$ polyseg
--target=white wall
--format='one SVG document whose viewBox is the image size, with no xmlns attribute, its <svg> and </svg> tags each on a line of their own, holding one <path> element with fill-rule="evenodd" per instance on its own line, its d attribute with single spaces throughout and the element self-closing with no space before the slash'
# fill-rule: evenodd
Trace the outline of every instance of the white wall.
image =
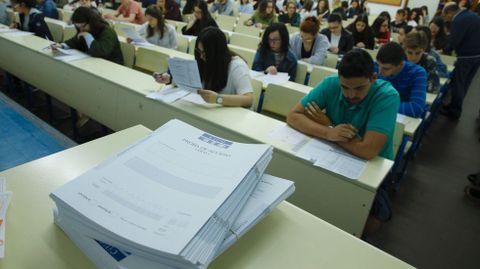
<svg viewBox="0 0 480 269">
<path fill-rule="evenodd" d="M 388 11 L 393 19 L 395 15 L 397 10 L 402 7 L 405 4 L 406 0 L 402 0 L 401 5 L 402 6 L 398 6 L 379 4 L 369 2 L 370 9 L 370 13 L 373 14 L 378 14 L 384 11 Z M 410 0 L 408 4 L 408 7 L 413 8 L 424 6 L 425 4 L 428 8 L 431 19 L 435 12 L 439 3 L 439 0 Z"/>
</svg>

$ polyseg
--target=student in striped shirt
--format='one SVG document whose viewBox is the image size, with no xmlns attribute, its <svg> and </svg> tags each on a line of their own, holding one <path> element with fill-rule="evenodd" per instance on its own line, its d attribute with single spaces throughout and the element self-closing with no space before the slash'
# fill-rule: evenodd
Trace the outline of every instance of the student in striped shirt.
<svg viewBox="0 0 480 269">
<path fill-rule="evenodd" d="M 412 117 L 418 118 L 423 116 L 426 108 L 427 73 L 424 68 L 415 64 L 409 62 L 405 60 L 406 56 L 404 50 L 398 43 L 390 42 L 381 47 L 376 57 L 377 63 L 375 67 L 378 74 L 378 78 L 389 81 L 400 94 L 401 104 L 400 103 L 399 113 Z"/>
</svg>

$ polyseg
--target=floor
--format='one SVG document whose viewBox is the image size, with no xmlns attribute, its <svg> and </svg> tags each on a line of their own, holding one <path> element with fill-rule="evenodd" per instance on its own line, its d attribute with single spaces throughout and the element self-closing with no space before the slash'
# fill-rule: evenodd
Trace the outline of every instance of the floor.
<svg viewBox="0 0 480 269">
<path fill-rule="evenodd" d="M 479 247 L 474 244 L 480 243 L 480 204 L 468 200 L 463 193 L 463 188 L 467 184 L 466 175 L 480 171 L 480 123 L 477 119 L 480 106 L 480 76 L 477 76 L 466 98 L 463 115 L 459 122 L 453 122 L 442 116 L 435 120 L 423 142 L 415 159 L 410 164 L 407 173 L 399 191 L 392 195 L 394 216 L 392 220 L 382 226 L 380 230 L 369 238 L 368 242 L 418 268 L 480 268 Z M 68 108 L 55 101 L 55 119 L 52 125 L 73 140 L 73 134 L 70 121 Z M 100 137 L 105 134 L 104 128 L 93 120 L 80 129 L 80 135 L 75 142 L 80 143 Z M 40 118 L 47 121 L 49 117 L 44 102 L 45 96 L 37 91 L 34 95 L 34 106 L 31 110 Z M 23 91 L 15 91 L 10 97 L 24 106 L 28 105 Z"/>
<path fill-rule="evenodd" d="M 52 154 L 70 147 L 76 144 L 59 132 L 43 122 L 22 107 L 13 102 L 0 92 L 0 171 L 13 167 L 44 156 Z"/>
</svg>

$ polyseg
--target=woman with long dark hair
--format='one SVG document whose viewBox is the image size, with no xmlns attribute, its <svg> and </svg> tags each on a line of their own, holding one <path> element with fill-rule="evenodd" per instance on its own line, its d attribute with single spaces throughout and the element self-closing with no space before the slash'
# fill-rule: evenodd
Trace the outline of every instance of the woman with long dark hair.
<svg viewBox="0 0 480 269">
<path fill-rule="evenodd" d="M 150 5 L 145 11 L 145 18 L 147 23 L 142 26 L 139 30 L 140 35 L 144 37 L 149 43 L 159 46 L 173 49 L 177 48 L 176 32 L 174 27 L 166 23 L 161 10 L 155 5 Z"/>
<path fill-rule="evenodd" d="M 193 9 L 194 19 L 187 25 L 182 28 L 182 33 L 185 35 L 189 35 L 198 36 L 201 31 L 205 28 L 211 26 L 218 27 L 215 21 L 212 17 L 208 9 L 206 2 L 202 0 L 197 0 L 194 5 Z"/>
<path fill-rule="evenodd" d="M 254 12 L 251 18 L 243 23 L 247 26 L 255 26 L 255 27 L 264 29 L 273 23 L 277 22 L 277 17 L 275 11 L 275 5 L 273 1 L 271 0 L 261 0 L 258 5 L 258 9 Z"/>
<path fill-rule="evenodd" d="M 119 64 L 123 64 L 123 58 L 118 38 L 116 33 L 102 17 L 98 13 L 87 7 L 78 7 L 72 15 L 71 20 L 77 31 L 76 35 L 61 45 L 64 48 L 70 48 L 79 50 L 88 54 L 94 57 L 104 58 L 105 59 Z"/>
<path fill-rule="evenodd" d="M 376 43 L 382 45 L 387 43 L 390 42 L 390 30 L 389 28 L 390 22 L 387 17 L 382 16 L 378 16 L 380 17 L 377 17 L 372 25 L 372 28 L 374 35 Z"/>
<path fill-rule="evenodd" d="M 228 47 L 226 38 L 223 32 L 217 27 L 207 27 L 202 30 L 197 38 L 195 46 L 195 57 L 198 67 L 203 88 L 198 92 L 207 103 L 216 103 L 225 106 L 234 106 L 251 107 L 253 100 L 253 89 L 250 82 L 249 68 L 243 59 L 231 52 Z M 156 81 L 162 83 L 167 83 L 171 81 L 170 76 L 166 73 L 155 76 Z"/>
<path fill-rule="evenodd" d="M 368 49 L 373 50 L 375 45 L 374 36 L 373 32 L 368 23 L 368 15 L 364 14 L 359 14 L 356 18 L 353 23 L 349 25 L 346 29 L 352 33 L 355 47 Z"/>
<path fill-rule="evenodd" d="M 437 16 L 430 22 L 429 27 L 431 31 L 432 35 L 432 44 L 431 44 L 433 48 L 441 53 L 443 52 L 443 50 L 447 45 L 448 40 L 447 35 L 445 31 L 445 22 L 443 18 L 439 16 Z"/>
<path fill-rule="evenodd" d="M 262 71 L 274 75 L 278 72 L 285 72 L 289 74 L 291 82 L 295 80 L 297 63 L 297 59 L 293 53 L 289 49 L 289 35 L 285 25 L 281 23 L 274 23 L 267 27 L 264 33 L 260 44 L 255 56 L 252 69 L 256 71 Z"/>
</svg>

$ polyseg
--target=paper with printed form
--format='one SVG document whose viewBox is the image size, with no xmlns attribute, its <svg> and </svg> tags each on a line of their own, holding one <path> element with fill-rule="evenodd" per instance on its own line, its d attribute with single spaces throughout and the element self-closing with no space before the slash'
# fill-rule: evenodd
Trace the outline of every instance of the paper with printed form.
<svg viewBox="0 0 480 269">
<path fill-rule="evenodd" d="M 129 242 L 136 246 L 153 252 L 159 251 L 173 255 L 179 255 L 205 224 L 253 170 L 259 160 L 267 154 L 271 154 L 271 147 L 267 145 L 254 145 L 237 143 L 225 140 L 204 132 L 177 120 L 172 120 L 154 132 L 146 139 L 66 184 L 51 194 L 52 199 L 57 203 L 57 207 L 74 209 L 81 216 L 111 232 L 111 234 Z"/>
<path fill-rule="evenodd" d="M 272 210 L 293 193 L 295 188 L 292 181 L 286 180 L 265 174 L 249 198 L 245 206 L 242 210 L 231 230 L 232 230 L 223 242 L 216 255 L 217 257 L 225 251 L 230 246 L 234 243 Z M 169 269 L 174 267 L 163 265 L 156 262 L 137 255 L 108 244 L 99 240 L 93 239 L 81 234 L 79 227 L 68 225 L 55 212 L 55 223 L 59 225 L 85 254 L 96 264 L 98 268 L 119 269 L 134 269 L 138 268 L 147 269 Z"/>
<path fill-rule="evenodd" d="M 285 124 L 281 124 L 271 129 L 273 130 L 269 133 L 269 137 L 271 138 L 296 147 L 302 145 L 307 142 L 310 138 L 302 133 L 292 128 Z"/>
<path fill-rule="evenodd" d="M 176 84 L 181 88 L 192 92 L 196 92 L 203 87 L 201 81 L 198 66 L 196 60 L 184 59 L 175 57 L 168 59 L 168 64 L 170 72 Z"/>
<path fill-rule="evenodd" d="M 54 51 L 54 58 L 65 62 L 70 62 L 76 60 L 78 60 L 90 57 L 89 55 L 80 51 L 73 49 L 68 49 L 56 48 L 56 51 Z"/>
<path fill-rule="evenodd" d="M 124 33 L 126 37 L 132 39 L 133 42 L 138 43 L 143 43 L 148 42 L 142 37 L 141 37 L 139 33 L 133 28 L 129 27 L 121 27 L 120 30 Z"/>
<path fill-rule="evenodd" d="M 5 244 L 6 240 L 5 236 L 6 224 L 6 218 L 8 207 L 12 197 L 12 192 L 6 190 L 6 180 L 4 177 L 0 177 L 0 258 L 4 258 L 5 254 Z"/>
<path fill-rule="evenodd" d="M 311 161 L 315 165 L 344 176 L 351 179 L 358 179 L 361 175 L 368 164 L 368 161 L 359 158 L 347 152 L 335 144 L 313 138 L 298 150 L 296 155 L 304 159 Z"/>
<path fill-rule="evenodd" d="M 398 113 L 397 114 L 396 122 L 399 123 L 401 123 L 406 124 L 408 121 L 408 117 L 402 114 Z"/>
</svg>

